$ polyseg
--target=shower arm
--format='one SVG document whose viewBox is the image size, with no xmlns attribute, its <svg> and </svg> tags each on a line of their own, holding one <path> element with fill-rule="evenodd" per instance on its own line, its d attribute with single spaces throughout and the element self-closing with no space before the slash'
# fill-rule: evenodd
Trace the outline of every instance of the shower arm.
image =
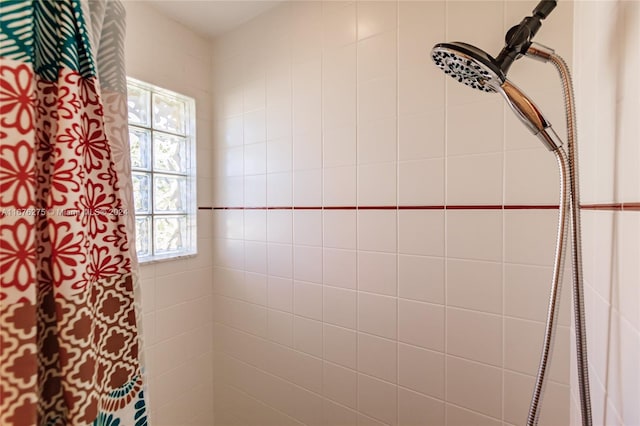
<svg viewBox="0 0 640 426">
<path fill-rule="evenodd" d="M 578 379 L 582 425 L 592 426 L 592 419 L 588 367 L 586 327 L 584 301 L 584 289 L 582 261 L 580 204 L 578 175 L 577 136 L 575 105 L 575 100 L 571 76 L 569 68 L 563 58 L 556 54 L 554 50 L 537 43 L 532 43 L 526 52 L 527 56 L 546 63 L 551 62 L 558 72 L 562 83 L 565 105 L 567 128 L 567 161 L 569 165 L 569 199 L 572 261 L 573 265 L 573 297 Z"/>
</svg>

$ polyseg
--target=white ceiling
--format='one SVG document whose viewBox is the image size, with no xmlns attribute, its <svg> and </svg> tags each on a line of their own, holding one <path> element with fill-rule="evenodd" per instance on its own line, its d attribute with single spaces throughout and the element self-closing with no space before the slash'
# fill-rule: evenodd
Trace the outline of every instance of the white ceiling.
<svg viewBox="0 0 640 426">
<path fill-rule="evenodd" d="M 229 30 L 247 21 L 271 8 L 283 0 L 165 0 L 149 0 L 150 4 L 162 13 L 190 28 L 201 35 L 212 38 Z"/>
</svg>

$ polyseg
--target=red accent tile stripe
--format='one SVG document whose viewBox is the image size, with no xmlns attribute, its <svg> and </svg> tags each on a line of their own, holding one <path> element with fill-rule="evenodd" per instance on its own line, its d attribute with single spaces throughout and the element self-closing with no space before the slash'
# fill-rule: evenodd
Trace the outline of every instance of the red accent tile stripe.
<svg viewBox="0 0 640 426">
<path fill-rule="evenodd" d="M 600 203 L 598 204 L 584 204 L 580 207 L 586 210 L 608 210 L 619 211 L 623 209 L 623 204 L 621 203 Z"/>
<path fill-rule="evenodd" d="M 391 205 L 340 206 L 238 206 L 198 207 L 199 210 L 556 210 L 559 206 L 554 204 L 548 205 L 475 205 L 471 204 L 469 205 L 401 205 L 397 206 Z M 640 211 L 640 202 L 629 202 L 627 203 L 603 203 L 585 204 L 581 205 L 581 209 L 588 210 L 619 211 Z"/>
<path fill-rule="evenodd" d="M 608 203 L 588 204 L 582 205 L 581 209 L 592 210 L 620 211 L 640 211 L 640 202 L 625 202 L 623 203 Z"/>
<path fill-rule="evenodd" d="M 383 205 L 367 205 L 365 206 L 260 206 L 232 206 L 210 207 L 198 207 L 202 210 L 536 210 L 557 209 L 558 205 L 445 205 L 403 205 L 397 206 L 391 205 L 387 206 Z"/>
</svg>

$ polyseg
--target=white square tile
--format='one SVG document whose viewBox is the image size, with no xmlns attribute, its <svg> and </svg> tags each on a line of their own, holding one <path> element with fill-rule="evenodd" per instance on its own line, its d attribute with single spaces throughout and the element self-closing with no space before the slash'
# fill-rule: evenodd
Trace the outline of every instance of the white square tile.
<svg viewBox="0 0 640 426">
<path fill-rule="evenodd" d="M 395 339 L 397 335 L 397 299 L 393 297 L 375 295 L 361 292 L 358 297 L 358 330 L 364 332 L 391 339 Z"/>
<path fill-rule="evenodd" d="M 318 58 L 304 63 L 294 64 L 293 71 L 293 121 L 294 145 L 296 145 L 296 138 L 300 135 L 319 135 L 321 127 L 321 60 Z"/>
<path fill-rule="evenodd" d="M 322 320 L 322 286 L 318 284 L 307 283 L 295 281 L 293 291 L 294 313 L 311 319 Z"/>
<path fill-rule="evenodd" d="M 246 112 L 243 116 L 244 132 L 244 144 L 246 145 L 266 141 L 266 118 L 264 108 L 250 112 Z"/>
<path fill-rule="evenodd" d="M 268 173 L 289 172 L 292 170 L 292 151 L 293 147 L 291 138 L 282 138 L 280 139 L 272 139 L 266 142 L 266 168 Z"/>
<path fill-rule="evenodd" d="M 323 282 L 328 285 L 350 289 L 356 289 L 357 279 L 357 256 L 355 250 L 329 249 L 324 249 L 323 254 Z"/>
<path fill-rule="evenodd" d="M 447 353 L 486 364 L 502 367 L 503 360 L 502 356 L 503 350 L 502 317 L 473 311 L 451 308 L 446 309 L 446 327 Z"/>
<path fill-rule="evenodd" d="M 503 224 L 502 211 L 476 211 L 448 210 L 447 215 L 447 255 L 452 258 L 497 261 L 502 260 L 502 228 Z M 510 251 L 506 250 L 508 257 Z"/>
<path fill-rule="evenodd" d="M 443 306 L 400 299 L 398 301 L 398 325 L 399 333 L 398 340 L 402 342 L 418 346 L 436 351 L 444 351 L 445 331 L 445 310 Z"/>
<path fill-rule="evenodd" d="M 342 126 L 330 126 L 325 124 L 323 135 L 323 159 L 325 168 L 341 166 L 352 166 L 356 164 L 356 130 L 355 119 L 353 122 Z"/>
<path fill-rule="evenodd" d="M 540 358 L 540 352 L 543 344 L 544 328 L 543 323 L 527 321 L 506 317 L 504 327 L 504 334 L 505 355 L 504 364 L 505 368 L 534 376 L 537 375 Z M 563 384 L 569 384 L 570 361 L 570 333 L 568 327 L 557 327 L 554 340 L 552 356 L 547 371 L 548 379 Z"/>
<path fill-rule="evenodd" d="M 268 306 L 271 308 L 277 309 L 288 312 L 293 312 L 293 281 L 290 279 L 280 278 L 269 276 L 268 279 Z"/>
<path fill-rule="evenodd" d="M 400 343 L 398 348 L 399 358 L 399 379 L 398 384 L 402 386 L 427 395 L 441 399 L 444 399 L 445 393 L 445 371 L 444 354 L 437 352 L 430 351 L 416 347 Z"/>
<path fill-rule="evenodd" d="M 399 173 L 399 192 L 398 199 L 400 205 L 411 205 L 415 206 L 424 205 L 442 205 L 444 202 L 444 187 L 445 189 L 444 165 L 445 161 L 441 158 L 434 159 L 426 159 L 414 161 L 402 161 L 398 163 Z"/>
<path fill-rule="evenodd" d="M 275 243 L 285 243 L 292 244 L 293 214 L 292 210 L 269 210 L 267 213 L 267 241 Z"/>
<path fill-rule="evenodd" d="M 318 210 L 297 210 L 293 212 L 294 238 L 295 245 L 322 246 L 322 212 Z"/>
<path fill-rule="evenodd" d="M 298 316 L 294 316 L 293 327 L 293 336 L 294 348 L 316 357 L 322 357 L 323 353 L 323 329 L 322 322 L 308 319 Z"/>
<path fill-rule="evenodd" d="M 331 362 L 353 369 L 355 369 L 357 364 L 357 337 L 355 331 L 329 325 L 325 323 L 324 328 L 324 359 Z"/>
<path fill-rule="evenodd" d="M 356 212 L 352 210 L 323 210 L 324 220 L 324 232 L 323 239 L 325 247 L 348 249 L 356 249 L 357 224 L 356 217 Z"/>
<path fill-rule="evenodd" d="M 502 265 L 498 263 L 449 259 L 447 263 L 447 305 L 498 314 L 502 313 L 503 295 Z"/>
<path fill-rule="evenodd" d="M 379 33 L 395 28 L 397 25 L 397 3 L 389 1 L 363 1 L 358 4 L 358 39 L 361 40 Z"/>
<path fill-rule="evenodd" d="M 241 146 L 235 147 L 225 148 L 215 151 L 216 176 L 241 176 L 244 172 L 244 147 Z"/>
<path fill-rule="evenodd" d="M 510 204 L 557 204 L 559 199 L 559 172 L 555 157 L 547 149 L 540 147 L 532 149 L 525 149 L 505 152 L 505 203 Z"/>
<path fill-rule="evenodd" d="M 394 296 L 397 294 L 397 258 L 395 254 L 388 253 L 368 252 L 359 251 L 357 256 L 358 266 L 358 290 Z"/>
<path fill-rule="evenodd" d="M 335 7 L 327 7 L 332 3 L 323 3 L 323 22 L 322 20 L 323 33 L 322 44 L 324 49 L 332 48 L 342 46 L 356 41 L 357 24 L 356 11 L 355 3 L 344 6 L 336 4 Z"/>
<path fill-rule="evenodd" d="M 324 189 L 323 200 L 325 206 L 354 206 L 357 201 L 357 177 L 356 166 L 345 166 L 339 167 L 324 168 L 323 176 L 324 180 L 323 191 Z"/>
<path fill-rule="evenodd" d="M 403 388 L 398 388 L 398 412 L 399 424 L 404 425 L 440 425 L 445 424 L 445 411 L 444 402 L 436 399 L 430 398 Z"/>
<path fill-rule="evenodd" d="M 311 170 L 299 170 L 294 172 L 293 193 L 294 206 L 320 206 L 322 202 L 322 169 L 313 169 Z"/>
<path fill-rule="evenodd" d="M 357 130 L 358 134 L 357 139 L 357 156 L 358 164 L 366 164 L 396 161 L 397 141 L 396 117 L 389 118 L 364 122 L 359 122 Z"/>
<path fill-rule="evenodd" d="M 444 278 L 445 274 L 444 259 L 432 257 L 404 255 L 398 255 L 398 266 L 399 296 L 403 298 L 434 303 L 439 304 L 443 304 L 445 300 L 445 283 Z"/>
<path fill-rule="evenodd" d="M 291 172 L 285 172 L 281 173 L 271 173 L 267 175 L 267 205 L 271 207 L 287 207 L 292 205 L 293 193 L 293 181 Z"/>
<path fill-rule="evenodd" d="M 506 264 L 504 268 L 504 282 L 505 314 L 509 316 L 542 322 L 546 320 L 547 311 L 549 300 L 552 275 L 552 267 Z M 560 307 L 558 319 L 560 325 L 569 325 L 571 313 L 571 302 L 569 294 L 571 282 L 564 282 L 563 293 L 560 300 Z"/>
<path fill-rule="evenodd" d="M 268 244 L 267 249 L 267 266 L 269 275 L 272 276 L 286 278 L 293 278 L 293 250 L 291 244 Z"/>
<path fill-rule="evenodd" d="M 257 109 L 264 108 L 266 99 L 266 91 L 264 78 L 247 82 L 244 87 L 243 94 L 243 103 L 245 111 L 251 111 Z"/>
<path fill-rule="evenodd" d="M 552 266 L 554 262 L 557 224 L 557 211 L 551 210 L 536 211 L 532 210 L 518 211 L 505 211 L 504 220 L 505 261 L 512 263 L 545 266 Z"/>
<path fill-rule="evenodd" d="M 294 246 L 294 279 L 318 283 L 322 283 L 323 262 L 322 255 L 322 248 L 320 247 Z"/>
<path fill-rule="evenodd" d="M 387 163 L 381 163 L 362 165 L 358 166 L 358 206 L 396 205 L 396 188 L 397 174 L 395 161 Z"/>
<path fill-rule="evenodd" d="M 393 383 L 397 383 L 397 342 L 362 333 L 358 333 L 358 371 L 381 379 Z"/>
<path fill-rule="evenodd" d="M 342 289 L 326 286 L 323 287 L 323 320 L 324 322 L 352 329 L 356 329 L 357 315 L 356 316 L 357 304 L 357 295 L 355 291 Z"/>
<path fill-rule="evenodd" d="M 456 405 L 496 418 L 501 418 L 503 392 L 502 381 L 503 370 L 454 357 L 447 357 L 447 371 L 446 375 L 447 397 L 448 401 Z M 520 415 L 527 412 L 526 408 Z"/>
<path fill-rule="evenodd" d="M 489 154 L 447 157 L 447 204 L 460 205 L 480 204 L 501 205 L 503 201 L 503 168 L 502 153 L 493 153 Z"/>
<path fill-rule="evenodd" d="M 403 115 L 426 114 L 432 114 L 442 110 L 442 108 L 445 103 L 445 78 L 447 78 L 438 68 L 433 65 L 430 59 L 430 55 L 423 50 L 419 54 L 430 61 L 425 61 L 415 64 L 404 65 L 407 61 L 401 57 L 401 64 L 399 69 L 398 94 L 398 106 L 399 114 Z"/>
<path fill-rule="evenodd" d="M 500 152 L 503 148 L 503 103 L 501 99 L 483 99 L 476 102 L 459 105 L 449 105 L 447 113 L 447 155 L 457 155 Z M 472 95 L 475 93 L 467 87 L 461 87 L 459 90 L 466 94 Z M 453 82 L 458 86 L 463 86 L 458 83 Z M 451 87 L 451 83 L 447 87 Z"/>
<path fill-rule="evenodd" d="M 397 416 L 397 387 L 389 383 L 384 382 L 362 374 L 358 374 L 358 406 L 360 411 L 387 424 L 395 424 Z"/>
<path fill-rule="evenodd" d="M 361 210 L 357 212 L 358 224 L 358 249 L 361 250 L 395 253 L 397 236 L 396 210 Z"/>
<path fill-rule="evenodd" d="M 316 169 L 322 167 L 322 137 L 319 129 L 315 129 L 311 131 L 305 129 L 294 133 L 293 144 L 293 166 L 294 170 Z"/>
<path fill-rule="evenodd" d="M 244 176 L 244 200 L 245 206 L 258 207 L 266 206 L 266 175 L 261 175 Z M 229 187 L 230 191 L 231 187 Z"/>
<path fill-rule="evenodd" d="M 267 248 L 266 243 L 246 241 L 244 245 L 245 257 L 244 266 L 246 271 L 264 274 L 267 272 Z"/>
<path fill-rule="evenodd" d="M 381 119 L 389 118 L 395 116 L 397 112 L 396 106 L 397 102 L 396 78 L 393 76 L 363 82 L 359 82 L 358 89 L 358 117 L 359 123 L 365 123 Z"/>
<path fill-rule="evenodd" d="M 267 214 L 266 210 L 244 210 L 244 236 L 245 240 L 254 241 L 266 241 L 267 221 Z"/>
<path fill-rule="evenodd" d="M 354 43 L 339 48 L 327 50 L 323 52 L 322 76 L 322 89 L 323 97 L 322 101 L 323 125 L 325 134 L 336 128 L 355 124 L 357 103 L 356 74 L 356 47 Z"/>
<path fill-rule="evenodd" d="M 370 80 L 388 77 L 395 78 L 396 74 L 397 38 L 397 32 L 392 30 L 384 32 L 358 42 L 357 49 L 358 62 L 357 67 L 357 73 L 358 83 L 362 83 Z"/>
<path fill-rule="evenodd" d="M 398 116 L 398 157 L 400 161 L 407 160 L 416 160 L 426 158 L 440 158 L 445 156 L 445 112 L 442 108 L 437 111 L 426 113 L 408 115 L 402 114 Z"/>
<path fill-rule="evenodd" d="M 323 362 L 323 396 L 328 398 L 348 407 L 355 409 L 357 408 L 357 375 L 355 371 L 341 367 L 331 363 Z"/>
<path fill-rule="evenodd" d="M 534 385 L 534 378 L 532 377 L 506 371 L 504 379 L 505 407 L 504 417 L 506 421 L 517 423 L 522 417 L 522 412 L 527 412 L 529 406 L 531 395 L 531 390 Z M 568 387 L 551 382 L 549 382 L 545 389 L 545 403 L 542 408 L 540 419 L 540 425 L 546 425 L 569 424 L 569 416 L 570 396 Z"/>
<path fill-rule="evenodd" d="M 323 400 L 323 420 L 325 425 L 338 425 L 336 424 L 352 425 L 357 424 L 358 416 L 356 411 L 347 408 L 342 405 L 334 403 L 327 399 Z"/>
<path fill-rule="evenodd" d="M 270 101 L 268 100 L 266 111 L 266 129 L 267 141 L 279 140 L 290 141 L 292 136 L 292 112 L 291 97 L 290 93 L 288 97 L 282 100 Z M 268 147 L 268 156 L 271 154 Z M 286 151 L 281 154 L 282 155 L 286 154 Z"/>
<path fill-rule="evenodd" d="M 444 212 L 437 210 L 401 210 L 398 214 L 399 252 L 405 254 L 440 256 L 444 256 Z"/>
<path fill-rule="evenodd" d="M 272 310 L 268 310 L 268 335 L 270 340 L 283 345 L 291 347 L 293 346 L 293 315 L 288 313 Z"/>
<path fill-rule="evenodd" d="M 489 417 L 482 414 L 449 404 L 448 403 L 446 410 L 447 418 L 451 425 L 458 426 L 476 425 L 479 426 L 500 426 L 503 424 L 500 420 Z"/>
</svg>

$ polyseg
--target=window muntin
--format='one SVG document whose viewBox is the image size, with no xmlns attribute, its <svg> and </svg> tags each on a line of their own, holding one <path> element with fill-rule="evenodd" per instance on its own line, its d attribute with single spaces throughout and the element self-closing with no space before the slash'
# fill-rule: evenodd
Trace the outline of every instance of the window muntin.
<svg viewBox="0 0 640 426">
<path fill-rule="evenodd" d="M 196 253 L 195 120 L 195 101 L 191 98 L 128 77 L 128 116 L 136 230 L 136 249 L 140 262 L 172 258 Z"/>
</svg>

